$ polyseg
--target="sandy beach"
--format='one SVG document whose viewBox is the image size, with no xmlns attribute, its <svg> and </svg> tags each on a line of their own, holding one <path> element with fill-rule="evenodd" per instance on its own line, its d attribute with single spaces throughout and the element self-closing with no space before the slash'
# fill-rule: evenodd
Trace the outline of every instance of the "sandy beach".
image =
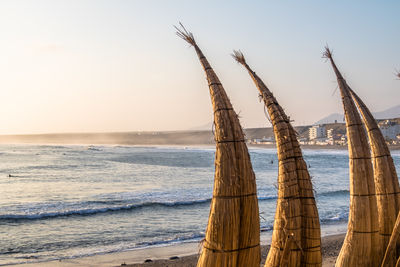
<svg viewBox="0 0 400 267">
<path fill-rule="evenodd" d="M 120 252 L 66 260 L 35 263 L 23 264 L 27 267 L 49 267 L 54 266 L 59 267 L 96 266 L 105 267 L 118 266 L 141 267 L 192 267 L 196 266 L 199 248 L 199 243 L 184 243 L 170 246 L 147 248 L 124 252 Z M 335 260 L 339 252 L 346 234 L 334 234 L 322 237 L 322 245 L 323 267 L 329 267 L 334 266 Z M 271 241 L 262 240 L 262 260 L 260 266 L 263 266 L 269 247 L 266 243 Z"/>
<path fill-rule="evenodd" d="M 326 267 L 334 266 L 335 260 L 339 252 L 343 242 L 344 238 L 344 234 L 340 234 L 338 235 L 333 235 L 322 238 L 322 248 L 323 262 L 323 266 Z M 144 263 L 132 264 L 128 264 L 125 266 L 134 267 L 166 267 L 164 266 L 173 267 L 192 267 L 196 266 L 198 254 L 181 257 L 176 259 L 166 259 L 156 260 L 152 262 Z M 269 247 L 267 244 L 262 247 L 262 260 L 260 266 L 262 266 L 265 261 Z"/>
</svg>

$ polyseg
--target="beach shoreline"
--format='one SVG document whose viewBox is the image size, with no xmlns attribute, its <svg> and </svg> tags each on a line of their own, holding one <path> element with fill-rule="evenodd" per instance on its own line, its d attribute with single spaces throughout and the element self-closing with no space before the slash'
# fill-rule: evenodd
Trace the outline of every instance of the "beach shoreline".
<svg viewBox="0 0 400 267">
<path fill-rule="evenodd" d="M 196 266 L 199 250 L 200 252 L 200 242 L 185 242 L 187 243 L 172 244 L 164 246 L 158 246 L 142 248 L 133 250 L 94 255 L 74 258 L 41 262 L 24 263 L 18 265 L 28 267 L 51 267 L 53 266 L 60 267 L 94 266 L 105 267 L 118 266 L 141 267 L 143 266 L 148 267 L 181 267 Z M 337 224 L 325 225 L 322 228 L 322 243 L 323 267 L 333 266 L 343 242 L 347 225 L 344 223 Z M 269 247 L 272 231 L 261 232 L 261 251 L 262 257 L 261 266 L 263 266 Z"/>
</svg>

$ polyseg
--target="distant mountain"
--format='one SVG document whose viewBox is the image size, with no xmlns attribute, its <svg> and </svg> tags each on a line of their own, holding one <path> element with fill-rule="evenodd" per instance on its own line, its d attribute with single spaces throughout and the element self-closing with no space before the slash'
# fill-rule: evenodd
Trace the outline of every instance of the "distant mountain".
<svg viewBox="0 0 400 267">
<path fill-rule="evenodd" d="M 384 119 L 399 118 L 400 116 L 400 105 L 398 105 L 384 111 L 378 112 L 373 113 L 374 117 L 377 119 Z"/>
<path fill-rule="evenodd" d="M 315 124 L 321 124 L 334 123 L 336 121 L 338 123 L 343 123 L 344 121 L 344 115 L 342 114 L 337 113 L 333 113 L 325 117 L 314 123 Z"/>
<path fill-rule="evenodd" d="M 400 116 L 400 105 L 396 105 L 398 106 L 395 106 L 380 112 L 374 112 L 373 115 L 376 119 L 382 119 L 399 118 Z M 325 117 L 314 123 L 315 124 L 321 124 L 334 123 L 336 119 L 337 123 L 344 123 L 344 114 L 334 113 Z"/>
</svg>

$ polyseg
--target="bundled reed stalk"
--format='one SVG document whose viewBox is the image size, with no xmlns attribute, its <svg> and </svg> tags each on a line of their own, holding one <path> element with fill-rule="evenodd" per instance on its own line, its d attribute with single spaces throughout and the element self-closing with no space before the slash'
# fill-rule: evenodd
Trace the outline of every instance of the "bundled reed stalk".
<svg viewBox="0 0 400 267">
<path fill-rule="evenodd" d="M 396 267 L 400 266 L 400 254 L 399 250 L 400 250 L 399 246 L 400 232 L 400 211 L 397 216 L 397 218 L 388 244 L 386 250 L 383 261 L 381 266 L 384 267 L 389 266 L 393 266 L 393 259 L 397 257 L 398 259 L 396 265 Z M 400 78 L 400 72 L 398 72 L 396 76 Z M 393 172 L 396 172 L 395 168 Z"/>
<path fill-rule="evenodd" d="M 244 136 L 239 120 L 220 81 L 195 41 L 193 35 L 181 25 L 182 29 L 177 28 L 177 34 L 195 48 L 199 59 L 206 74 L 214 113 L 216 150 L 215 163 L 215 177 L 213 194 L 205 239 L 202 245 L 202 249 L 197 266 L 230 267 L 238 266 L 243 267 L 259 267 L 260 261 L 260 237 L 259 214 L 256 187 L 256 182 Z"/>
<path fill-rule="evenodd" d="M 266 260 L 265 266 L 322 266 L 321 249 L 320 223 L 311 181 L 297 138 L 296 133 L 291 124 L 289 119 L 271 92 L 264 83 L 249 66 L 246 62 L 243 54 L 239 51 L 234 51 L 233 57 L 246 68 L 257 87 L 267 108 L 274 131 L 275 137 L 277 144 L 277 150 L 279 162 L 278 187 L 278 196 L 271 247 Z"/>
<path fill-rule="evenodd" d="M 388 147 L 384 138 L 376 122 L 376 121 L 367 107 L 354 91 L 350 89 L 350 92 L 362 116 L 368 135 L 372 153 L 372 157 L 374 172 L 375 187 L 377 198 L 378 215 L 379 225 L 379 234 L 381 235 L 383 248 L 386 248 L 393 230 L 400 207 L 400 188 L 395 166 Z M 387 266 L 394 266 L 399 255 L 400 247 L 396 249 L 395 253 L 390 253 L 387 258 L 385 258 Z"/>
<path fill-rule="evenodd" d="M 394 262 L 396 262 L 396 256 L 397 256 L 397 261 L 396 267 L 399 266 L 400 262 L 400 256 L 398 256 L 396 254 L 398 251 L 398 246 L 400 235 L 400 213 L 399 213 L 393 229 L 393 231 L 388 244 L 384 257 L 382 261 L 381 267 L 385 267 L 394 266 Z M 395 259 L 394 261 L 392 260 Z"/>
<path fill-rule="evenodd" d="M 350 183 L 350 207 L 347 233 L 342 247 L 336 262 L 336 266 L 379 266 L 381 262 L 383 254 L 383 248 L 379 232 L 379 228 L 377 212 L 377 204 L 373 172 L 371 160 L 370 149 L 365 131 L 359 114 L 350 94 L 350 88 L 334 63 L 331 52 L 327 47 L 323 57 L 329 59 L 335 72 L 340 90 L 345 114 L 347 134 L 348 136 L 349 161 Z"/>
</svg>

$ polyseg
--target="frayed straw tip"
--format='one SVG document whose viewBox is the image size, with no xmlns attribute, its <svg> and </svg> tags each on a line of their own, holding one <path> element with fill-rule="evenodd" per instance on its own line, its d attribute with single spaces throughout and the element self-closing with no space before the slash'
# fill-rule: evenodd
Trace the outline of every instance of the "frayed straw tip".
<svg viewBox="0 0 400 267">
<path fill-rule="evenodd" d="M 332 52 L 327 45 L 326 47 L 325 45 L 325 51 L 323 53 L 323 58 L 327 58 L 331 59 L 332 57 Z"/>
<path fill-rule="evenodd" d="M 174 27 L 177 31 L 176 34 L 181 38 L 187 42 L 191 45 L 195 46 L 196 44 L 194 37 L 192 33 L 186 30 L 186 29 L 181 22 L 179 22 L 180 28 L 174 25 Z"/>
<path fill-rule="evenodd" d="M 243 53 L 239 50 L 233 50 L 233 53 L 231 55 L 237 62 L 244 65 L 245 63 L 246 65 L 246 63 Z"/>
</svg>

